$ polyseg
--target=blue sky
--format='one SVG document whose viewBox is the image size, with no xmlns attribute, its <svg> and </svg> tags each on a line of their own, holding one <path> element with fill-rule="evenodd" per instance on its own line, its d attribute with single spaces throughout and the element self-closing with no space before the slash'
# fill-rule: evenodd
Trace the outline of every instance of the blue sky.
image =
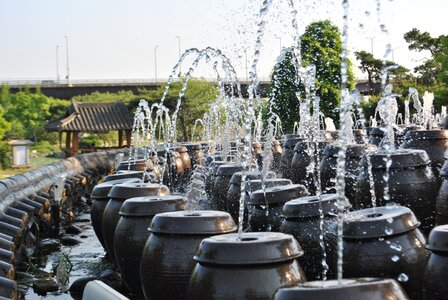
<svg viewBox="0 0 448 300">
<path fill-rule="evenodd" d="M 252 58 L 256 27 L 256 16 L 262 0 L 255 0 L 69 0 L 0 0 L 0 26 L 2 33 L 2 45 L 0 49 L 0 80 L 11 79 L 56 79 L 56 46 L 59 45 L 59 71 L 62 79 L 66 74 L 66 51 L 64 35 L 68 36 L 69 46 L 70 74 L 72 79 L 153 79 L 155 71 L 154 48 L 157 44 L 157 72 L 159 78 L 167 78 L 178 57 L 178 39 L 174 37 L 179 35 L 182 51 L 191 47 L 203 48 L 209 46 L 221 49 L 231 60 L 241 79 L 245 79 L 245 48 L 249 65 Z M 350 28 L 349 43 L 350 49 L 370 51 L 372 38 L 374 43 L 374 54 L 380 57 L 384 54 L 386 43 L 391 42 L 396 61 L 408 67 L 414 66 L 425 55 L 408 51 L 402 35 L 413 27 L 428 31 L 435 36 L 448 33 L 445 25 L 448 2 L 443 0 L 418 1 L 414 0 L 381 0 L 381 15 L 378 23 L 377 0 L 351 0 L 350 5 Z M 292 44 L 292 33 L 289 9 L 286 0 L 274 0 L 269 12 L 259 69 L 259 77 L 267 77 L 279 52 L 280 42 L 284 47 Z M 322 1 L 303 0 L 294 2 L 298 11 L 297 20 L 301 34 L 307 24 L 315 20 L 329 18 L 337 25 L 342 25 L 342 10 L 341 1 Z M 198 70 L 197 75 L 209 76 L 210 67 L 204 66 Z M 389 31 L 389 35 L 380 32 L 378 24 L 385 24 Z"/>
</svg>

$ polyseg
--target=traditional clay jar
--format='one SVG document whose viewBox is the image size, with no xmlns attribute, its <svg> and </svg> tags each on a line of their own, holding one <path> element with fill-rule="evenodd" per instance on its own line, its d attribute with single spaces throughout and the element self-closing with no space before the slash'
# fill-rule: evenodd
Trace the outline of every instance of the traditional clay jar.
<svg viewBox="0 0 448 300">
<path fill-rule="evenodd" d="M 91 218 L 92 226 L 97 237 L 104 249 L 107 251 L 104 241 L 102 228 L 103 216 L 104 210 L 109 200 L 109 193 L 113 186 L 117 184 L 121 184 L 127 182 L 136 182 L 134 183 L 142 182 L 141 179 L 135 178 L 124 178 L 101 183 L 95 186 L 92 191 L 91 196 L 92 203 L 91 214 Z"/>
<path fill-rule="evenodd" d="M 402 150 L 396 150 L 390 154 L 391 163 L 389 169 L 389 178 L 388 183 L 390 200 L 384 200 L 385 181 L 386 171 L 386 165 L 388 154 L 384 151 L 375 152 L 370 155 L 377 206 L 383 206 L 389 203 L 397 203 L 403 206 L 409 207 L 414 212 L 418 219 L 422 224 L 421 229 L 426 236 L 434 226 L 435 220 L 435 204 L 437 196 L 437 181 L 433 174 L 429 164 L 429 159 L 425 151 L 421 150 L 407 149 Z M 364 157 L 361 162 L 362 167 L 358 179 L 358 187 L 354 208 L 358 209 L 372 206 L 369 179 L 367 167 L 367 162 Z"/>
<path fill-rule="evenodd" d="M 448 283 L 446 279 L 446 273 L 448 269 L 448 225 L 436 226 L 431 232 L 426 247 L 431 253 L 428 263 L 426 267 L 423 290 L 424 292 L 424 299 L 431 300 L 448 299 Z"/>
<path fill-rule="evenodd" d="M 184 146 L 180 146 L 175 148 L 175 151 L 179 153 L 181 159 L 183 164 L 184 171 L 188 171 L 191 170 L 192 166 L 192 164 L 190 156 L 188 152 L 188 149 Z"/>
<path fill-rule="evenodd" d="M 151 233 L 146 243 L 142 254 L 140 272 L 142 287 L 146 299 L 185 299 L 189 283 L 190 276 L 194 266 L 193 256 L 198 246 L 203 239 L 213 235 L 228 233 L 235 231 L 237 227 L 228 213 L 215 211 L 194 211 L 188 212 L 170 212 L 158 214 L 154 217 L 149 228 Z"/>
<path fill-rule="evenodd" d="M 363 144 L 365 143 L 366 135 L 365 136 L 366 130 L 362 129 L 355 129 L 354 131 L 353 129 L 353 134 L 354 142 L 357 144 Z"/>
<path fill-rule="evenodd" d="M 253 153 L 255 163 L 257 164 L 259 169 L 262 169 L 263 164 L 262 149 L 262 144 L 259 142 L 253 142 L 252 145 L 252 155 Z"/>
<path fill-rule="evenodd" d="M 311 162 L 310 149 L 312 143 L 303 141 L 297 143 L 294 149 L 295 153 L 292 160 L 291 165 L 291 173 L 290 178 L 294 184 L 302 184 L 307 188 L 310 193 L 315 193 L 316 189 L 315 188 L 314 178 L 318 174 L 314 174 L 307 171 Z M 323 151 L 326 146 L 331 142 L 328 141 L 324 141 L 318 143 L 316 151 L 319 153 L 313 153 L 313 158 L 318 154 L 320 159 L 322 158 Z M 315 162 L 319 165 L 320 161 Z M 312 146 L 315 147 L 315 144 Z"/>
<path fill-rule="evenodd" d="M 355 202 L 358 175 L 360 170 L 360 163 L 362 156 L 366 153 L 365 144 L 348 144 L 347 147 L 345 163 L 345 195 L 351 203 Z M 336 191 L 335 184 L 336 186 L 337 167 L 338 153 L 340 149 L 340 146 L 336 144 L 329 144 L 324 149 L 320 165 L 322 193 L 326 194 L 329 193 L 335 193 Z M 376 146 L 369 145 L 370 149 Z"/>
<path fill-rule="evenodd" d="M 205 157 L 203 150 L 203 146 L 199 143 L 193 143 L 189 144 L 183 144 L 182 146 L 186 147 L 190 158 L 191 158 L 191 167 L 193 170 L 195 166 L 199 164 L 200 165 L 204 165 L 205 163 L 204 157 Z"/>
<path fill-rule="evenodd" d="M 381 142 L 385 135 L 385 131 L 388 129 L 381 127 L 373 127 L 375 128 L 371 128 L 369 134 L 369 144 L 376 145 L 374 146 L 379 146 Z"/>
<path fill-rule="evenodd" d="M 240 204 L 241 192 L 241 184 L 243 173 L 246 177 L 246 180 L 258 179 L 261 178 L 261 173 L 258 171 L 251 171 L 241 172 L 241 171 L 233 174 L 230 181 L 230 186 L 227 193 L 227 197 L 226 206 L 227 206 L 226 211 L 230 213 L 232 217 L 238 225 L 238 220 Z M 266 175 L 266 179 L 275 178 L 275 173 L 269 170 Z"/>
<path fill-rule="evenodd" d="M 140 171 L 144 171 L 145 169 L 148 171 L 152 171 L 154 168 L 153 164 L 151 160 L 141 159 L 137 159 L 139 160 L 135 160 L 125 161 L 120 163 L 117 169 L 117 171 L 126 170 Z"/>
<path fill-rule="evenodd" d="M 433 170 L 435 176 L 438 177 L 441 168 L 445 160 L 444 153 L 448 150 L 448 146 L 446 144 L 448 141 L 448 130 L 441 129 L 443 130 L 412 130 L 407 132 L 403 143 L 401 147 L 404 149 L 418 149 L 425 150 L 428 155 L 431 162 L 431 166 Z"/>
<path fill-rule="evenodd" d="M 205 191 L 207 195 L 208 199 L 210 199 L 213 204 L 212 198 L 213 186 L 216 174 L 219 166 L 223 165 L 228 163 L 224 161 L 211 161 L 209 165 L 209 171 L 206 178 L 205 185 Z M 213 208 L 216 209 L 216 207 Z"/>
<path fill-rule="evenodd" d="M 227 193 L 230 187 L 230 179 L 232 178 L 233 174 L 237 172 L 242 170 L 241 164 L 231 163 L 233 164 L 224 164 L 219 166 L 216 173 L 213 185 L 211 203 L 213 208 L 220 211 L 227 211 Z"/>
<path fill-rule="evenodd" d="M 368 277 L 391 278 L 398 279 L 411 299 L 421 299 L 422 293 L 423 276 L 427 258 L 427 252 L 425 248 L 425 239 L 418 229 L 419 223 L 410 209 L 400 206 L 388 206 L 365 209 L 348 213 L 344 219 L 343 229 L 343 275 L 347 278 Z M 336 274 L 337 267 L 337 237 L 336 222 L 329 222 L 329 231 L 327 238 L 329 250 L 328 263 L 332 274 Z"/>
<path fill-rule="evenodd" d="M 169 195 L 170 193 L 169 189 L 163 185 L 147 183 L 121 183 L 113 186 L 108 195 L 110 199 L 107 204 L 104 210 L 102 224 L 102 228 L 103 236 L 106 248 L 110 256 L 111 261 L 116 263 L 114 248 L 114 235 L 116 227 L 120 217 L 119 211 L 124 201 L 131 198 L 146 196 L 162 196 Z"/>
<path fill-rule="evenodd" d="M 299 283 L 306 281 L 305 275 L 296 259 L 304 253 L 295 239 L 290 235 L 272 232 L 259 232 L 255 233 L 243 233 L 240 241 L 237 234 L 231 234 L 219 235 L 204 239 L 201 243 L 194 257 L 196 264 L 191 277 L 189 295 L 191 299 L 271 299 L 278 288 L 294 286 Z"/>
<path fill-rule="evenodd" d="M 283 208 L 282 214 L 284 218 L 280 228 L 281 232 L 293 235 L 299 243 L 304 251 L 304 255 L 297 259 L 305 272 L 308 280 L 314 280 L 323 279 L 321 275 L 323 270 L 322 263 L 324 259 L 323 251 L 321 246 L 319 236 L 324 234 L 320 228 L 321 217 L 320 208 L 322 211 L 322 220 L 325 222 L 336 218 L 338 211 L 337 202 L 339 197 L 335 194 L 328 194 L 319 196 L 308 196 L 296 199 L 286 202 Z M 343 201 L 344 210 L 347 211 L 351 206 L 348 201 Z"/>
<path fill-rule="evenodd" d="M 281 175 L 281 161 L 283 150 L 281 144 L 281 142 L 277 140 L 273 140 L 272 143 L 273 160 L 272 165 L 272 170 L 277 173 L 280 173 Z"/>
<path fill-rule="evenodd" d="M 105 176 L 104 178 L 104 182 L 106 182 L 120 179 L 131 178 L 136 178 L 143 179 L 144 173 L 143 171 L 128 171 L 122 170 L 115 174 Z"/>
<path fill-rule="evenodd" d="M 294 287 L 288 288 L 282 288 L 277 291 L 274 298 L 276 300 L 294 300 L 298 299 L 309 300 L 324 300 L 328 299 L 337 300 L 359 300 L 363 299 L 374 300 L 408 300 L 407 296 L 399 284 L 395 280 L 391 279 L 361 278 L 355 279 L 344 279 L 340 281 L 336 280 L 320 281 L 312 281 L 301 283 Z"/>
<path fill-rule="evenodd" d="M 441 225 L 448 224 L 448 159 L 446 152 L 446 160 L 439 174 L 442 181 L 437 198 L 436 203 L 436 224 Z"/>
<path fill-rule="evenodd" d="M 252 193 L 248 202 L 249 220 L 249 224 L 251 231 L 279 231 L 282 219 L 281 214 L 283 206 L 287 201 L 308 195 L 308 192 L 303 185 L 295 184 L 292 185 L 278 186 L 256 191 Z"/>
<path fill-rule="evenodd" d="M 295 134 L 286 134 L 284 142 L 282 146 L 283 151 L 281 159 L 280 169 L 282 173 L 282 177 L 284 178 L 291 179 L 291 163 L 293 159 L 295 153 L 294 150 L 295 147 L 298 142 L 303 141 L 303 138 L 302 138 Z"/>
<path fill-rule="evenodd" d="M 120 218 L 115 231 L 114 240 L 114 247 L 117 263 L 121 273 L 122 278 L 132 294 L 139 298 L 143 298 L 143 292 L 141 288 L 140 275 L 138 271 L 140 267 L 140 261 L 145 244 L 150 234 L 148 228 L 154 216 L 159 213 L 174 211 L 184 210 L 186 198 L 179 196 L 172 196 L 155 196 L 131 198 L 124 202 L 119 212 Z"/>
</svg>

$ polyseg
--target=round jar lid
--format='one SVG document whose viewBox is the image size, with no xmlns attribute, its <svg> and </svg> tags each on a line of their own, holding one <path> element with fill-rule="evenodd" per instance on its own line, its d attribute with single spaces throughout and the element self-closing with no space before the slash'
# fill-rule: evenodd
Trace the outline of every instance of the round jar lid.
<svg viewBox="0 0 448 300">
<path fill-rule="evenodd" d="M 344 238 L 353 239 L 361 239 L 383 237 L 405 233 L 417 228 L 420 224 L 413 213 L 409 208 L 401 206 L 382 206 L 384 207 L 369 208 L 351 212 L 346 214 L 343 226 L 343 234 Z"/>
<path fill-rule="evenodd" d="M 361 157 L 365 154 L 366 150 L 365 148 L 366 148 L 365 144 L 348 144 L 347 146 L 346 157 L 357 157 L 355 158 Z M 327 144 L 323 152 L 323 156 L 327 156 L 337 157 L 340 149 L 340 145 L 336 144 Z M 375 151 L 377 147 L 373 145 L 369 145 L 369 151 Z"/>
<path fill-rule="evenodd" d="M 324 281 L 312 281 L 298 284 L 297 286 L 277 289 L 274 299 L 277 300 L 292 300 L 301 299 L 305 300 L 318 299 L 349 300 L 360 299 L 380 300 L 385 299 L 409 299 L 399 284 L 394 279 L 366 278 L 357 278 L 355 279 L 330 280 Z"/>
<path fill-rule="evenodd" d="M 108 197 L 116 199 L 127 199 L 137 197 L 148 196 L 167 195 L 171 194 L 167 186 L 153 183 L 130 183 L 126 182 L 126 183 L 115 185 L 110 191 Z"/>
<path fill-rule="evenodd" d="M 241 164 L 238 164 L 235 163 L 231 164 L 224 164 L 219 166 L 216 173 L 216 176 L 229 176 L 234 174 L 234 173 L 242 170 L 242 168 Z"/>
<path fill-rule="evenodd" d="M 398 149 L 393 151 L 390 155 L 391 162 L 390 169 L 398 169 L 420 167 L 424 166 L 429 165 L 430 161 L 428 155 L 424 150 L 410 149 Z M 387 151 L 381 150 L 370 154 L 370 158 L 373 169 L 386 169 L 386 164 L 388 155 Z M 367 162 L 364 156 L 361 162 L 362 167 L 367 166 Z"/>
<path fill-rule="evenodd" d="M 448 139 L 448 130 L 444 129 L 438 129 L 436 130 L 411 130 L 407 132 L 405 136 L 405 140 L 439 140 Z"/>
<path fill-rule="evenodd" d="M 266 179 L 265 178 L 264 183 L 267 189 L 268 188 L 278 186 L 292 185 L 292 181 L 290 179 L 280 178 L 269 178 L 271 179 Z M 250 186 L 250 190 L 253 192 L 262 189 L 262 183 L 261 179 L 254 179 L 249 181 Z"/>
<path fill-rule="evenodd" d="M 169 234 L 199 235 L 203 234 L 204 235 L 221 234 L 235 231 L 237 227 L 230 214 L 220 211 L 202 211 L 186 211 L 168 212 L 155 215 L 148 230 L 154 233 Z"/>
<path fill-rule="evenodd" d="M 144 172 L 142 171 L 137 171 L 129 170 L 131 171 L 126 170 L 123 170 L 119 171 L 115 174 L 105 176 L 104 181 L 105 182 L 106 182 L 119 179 L 128 178 L 137 178 L 142 179 L 143 177 Z"/>
<path fill-rule="evenodd" d="M 122 206 L 119 213 L 122 216 L 151 217 L 159 213 L 184 210 L 184 207 L 187 200 L 185 197 L 179 196 L 169 195 L 164 196 L 155 196 L 139 197 L 131 198 L 125 201 Z"/>
<path fill-rule="evenodd" d="M 319 202 L 322 209 L 323 215 L 329 215 L 331 214 L 336 215 L 338 212 L 337 202 L 338 200 L 338 194 L 324 194 L 320 196 L 320 201 L 318 196 L 309 196 L 303 197 L 286 202 L 283 208 L 282 215 L 286 218 L 307 218 L 320 216 L 319 207 Z M 352 206 L 350 204 L 345 198 L 344 203 L 344 209 L 347 210 Z"/>
<path fill-rule="evenodd" d="M 247 180 L 261 179 L 261 172 L 259 171 L 247 171 L 243 173 L 246 175 Z M 242 171 L 238 171 L 233 174 L 230 181 L 231 184 L 237 184 L 237 185 L 241 184 L 242 176 L 243 172 Z M 266 179 L 275 178 L 276 176 L 275 172 L 271 171 L 268 171 L 266 175 Z"/>
<path fill-rule="evenodd" d="M 176 151 L 180 153 L 184 153 L 189 151 L 188 150 L 185 146 L 178 146 L 180 147 L 176 147 L 175 150 Z"/>
<path fill-rule="evenodd" d="M 298 242 L 294 239 L 292 235 L 276 232 L 248 232 L 243 234 L 240 241 L 237 233 L 218 235 L 207 238 L 202 241 L 193 259 L 200 263 L 206 263 L 220 265 L 253 265 L 275 263 L 292 260 L 304 254 Z"/>
<path fill-rule="evenodd" d="M 91 196 L 94 200 L 98 200 L 105 199 L 109 200 L 109 193 L 113 186 L 127 182 L 134 183 L 142 183 L 142 180 L 138 178 L 122 178 L 101 183 L 95 186 L 92 191 Z"/>
<path fill-rule="evenodd" d="M 430 233 L 426 247 L 429 250 L 433 251 L 448 252 L 448 225 L 442 225 L 434 228 Z"/>
<path fill-rule="evenodd" d="M 248 204 L 255 205 L 264 205 L 267 201 L 269 204 L 278 203 L 284 203 L 290 200 L 302 197 L 308 195 L 308 192 L 304 185 L 297 184 L 291 184 L 293 185 L 278 186 L 267 188 L 264 190 L 259 190 L 252 193 L 248 202 Z"/>
</svg>

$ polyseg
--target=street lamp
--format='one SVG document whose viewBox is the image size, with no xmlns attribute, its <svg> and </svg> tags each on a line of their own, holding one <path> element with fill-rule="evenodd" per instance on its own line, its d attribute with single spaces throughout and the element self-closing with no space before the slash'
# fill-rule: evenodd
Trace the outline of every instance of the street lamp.
<svg viewBox="0 0 448 300">
<path fill-rule="evenodd" d="M 70 80 L 70 76 L 69 59 L 69 54 L 68 41 L 68 37 L 69 36 L 65 35 L 66 49 L 66 61 L 67 75 L 66 77 L 68 86 L 71 86 Z"/>
<path fill-rule="evenodd" d="M 282 46 L 281 37 L 275 36 L 275 38 L 279 40 L 280 52 L 282 51 Z"/>
<path fill-rule="evenodd" d="M 59 67 L 59 45 L 56 45 L 56 72 L 57 78 L 57 82 L 58 84 L 60 80 Z"/>
<path fill-rule="evenodd" d="M 373 37 L 368 37 L 365 39 L 370 39 L 371 43 L 371 53 L 373 57 L 374 54 L 374 41 Z"/>
<path fill-rule="evenodd" d="M 157 84 L 157 49 L 159 46 L 160 45 L 156 45 L 154 48 L 154 57 L 155 63 L 154 61 L 155 73 L 155 81 Z"/>
<path fill-rule="evenodd" d="M 180 41 L 181 37 L 180 36 L 176 36 L 174 37 L 178 39 L 178 53 L 179 61 L 180 63 L 181 53 L 181 46 Z M 179 72 L 181 75 L 181 63 L 179 66 Z"/>
</svg>

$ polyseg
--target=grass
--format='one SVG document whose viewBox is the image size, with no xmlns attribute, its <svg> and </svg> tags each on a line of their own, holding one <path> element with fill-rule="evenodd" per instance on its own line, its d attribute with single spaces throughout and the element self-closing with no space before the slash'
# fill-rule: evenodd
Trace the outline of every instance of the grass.
<svg viewBox="0 0 448 300">
<path fill-rule="evenodd" d="M 51 163 L 56 162 L 61 160 L 61 159 L 49 157 L 39 156 L 35 157 L 31 157 L 30 160 L 31 167 L 30 168 L 10 169 L 0 169 L 0 179 L 3 179 L 14 175 L 23 173 L 30 170 L 36 169 Z"/>
</svg>

